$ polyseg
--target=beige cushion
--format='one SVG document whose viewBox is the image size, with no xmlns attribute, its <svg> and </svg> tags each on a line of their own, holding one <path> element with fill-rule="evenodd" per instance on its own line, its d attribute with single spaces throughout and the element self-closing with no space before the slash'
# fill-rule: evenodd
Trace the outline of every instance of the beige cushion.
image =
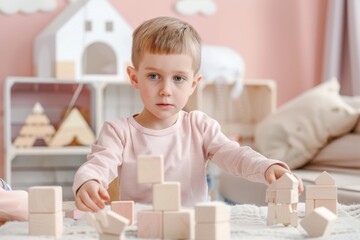
<svg viewBox="0 0 360 240">
<path fill-rule="evenodd" d="M 356 168 L 360 168 L 360 134 L 347 134 L 332 141 L 323 148 L 319 152 L 309 164 L 314 165 L 328 167 Z"/>
<path fill-rule="evenodd" d="M 255 145 L 258 150 L 267 157 L 281 160 L 285 162 L 293 169 L 298 168 L 306 164 L 331 138 L 336 137 L 348 132 L 354 128 L 359 116 L 359 112 L 344 102 L 339 93 L 340 86 L 336 79 L 331 79 L 306 92 L 290 101 L 281 107 L 273 114 L 265 118 L 257 127 L 255 133 Z"/>
</svg>

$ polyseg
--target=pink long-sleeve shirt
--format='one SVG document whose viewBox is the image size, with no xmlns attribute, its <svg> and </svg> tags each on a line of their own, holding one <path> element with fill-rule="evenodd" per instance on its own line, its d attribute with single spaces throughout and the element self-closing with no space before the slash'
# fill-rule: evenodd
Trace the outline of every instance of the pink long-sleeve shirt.
<svg viewBox="0 0 360 240">
<path fill-rule="evenodd" d="M 225 171 L 234 175 L 243 177 L 249 180 L 266 183 L 264 174 L 269 165 L 280 164 L 286 167 L 282 162 L 266 158 L 249 147 L 240 145 L 236 142 L 230 140 L 222 133 L 219 125 L 216 121 L 200 111 L 185 112 L 181 110 L 175 124 L 168 128 L 160 130 L 155 130 L 142 127 L 133 117 L 124 118 L 104 123 L 97 141 L 93 145 L 87 160 L 78 170 L 74 178 L 73 190 L 75 194 L 79 187 L 86 181 L 96 178 L 106 189 L 111 181 L 118 176 L 121 199 L 144 203 L 152 203 L 152 184 L 137 184 L 137 155 L 164 155 L 164 167 L 165 181 L 176 181 L 181 183 L 182 206 L 193 206 L 198 202 L 208 200 L 208 190 L 206 178 L 206 164 L 209 159 Z"/>
</svg>

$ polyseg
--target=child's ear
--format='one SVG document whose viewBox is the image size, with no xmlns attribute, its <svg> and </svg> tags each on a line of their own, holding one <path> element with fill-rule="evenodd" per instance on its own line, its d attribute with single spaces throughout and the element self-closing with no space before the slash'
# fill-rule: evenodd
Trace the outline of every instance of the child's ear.
<svg viewBox="0 0 360 240">
<path fill-rule="evenodd" d="M 128 66 L 127 69 L 127 73 L 132 85 L 136 88 L 138 88 L 138 81 L 137 76 L 136 72 L 137 73 L 135 68 L 131 66 Z"/>
<path fill-rule="evenodd" d="M 193 93 L 201 80 L 203 79 L 202 75 L 198 73 L 199 74 L 196 74 L 193 80 L 191 88 L 191 93 L 189 94 L 193 94 Z"/>
</svg>

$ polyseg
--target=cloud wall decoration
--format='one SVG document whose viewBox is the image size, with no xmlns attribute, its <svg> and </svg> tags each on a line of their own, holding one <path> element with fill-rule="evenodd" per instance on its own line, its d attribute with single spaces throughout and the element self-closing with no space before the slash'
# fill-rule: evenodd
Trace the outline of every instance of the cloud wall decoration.
<svg viewBox="0 0 360 240">
<path fill-rule="evenodd" d="M 53 11 L 57 6 L 57 1 L 55 0 L 0 0 L 0 11 L 3 13 L 10 15 L 18 13 L 23 13 L 30 14 L 35 13 L 41 11 Z"/>
</svg>

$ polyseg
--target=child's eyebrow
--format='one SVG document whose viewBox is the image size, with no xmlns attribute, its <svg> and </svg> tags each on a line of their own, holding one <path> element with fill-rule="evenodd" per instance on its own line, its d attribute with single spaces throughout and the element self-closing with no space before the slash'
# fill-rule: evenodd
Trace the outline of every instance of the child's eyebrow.
<svg viewBox="0 0 360 240">
<path fill-rule="evenodd" d="M 184 71 L 178 70 L 174 70 L 176 71 L 173 71 L 173 73 L 183 75 L 188 75 L 191 73 Z M 159 69 L 154 67 L 145 67 L 145 70 L 156 71 L 164 71 L 163 69 Z"/>
</svg>

